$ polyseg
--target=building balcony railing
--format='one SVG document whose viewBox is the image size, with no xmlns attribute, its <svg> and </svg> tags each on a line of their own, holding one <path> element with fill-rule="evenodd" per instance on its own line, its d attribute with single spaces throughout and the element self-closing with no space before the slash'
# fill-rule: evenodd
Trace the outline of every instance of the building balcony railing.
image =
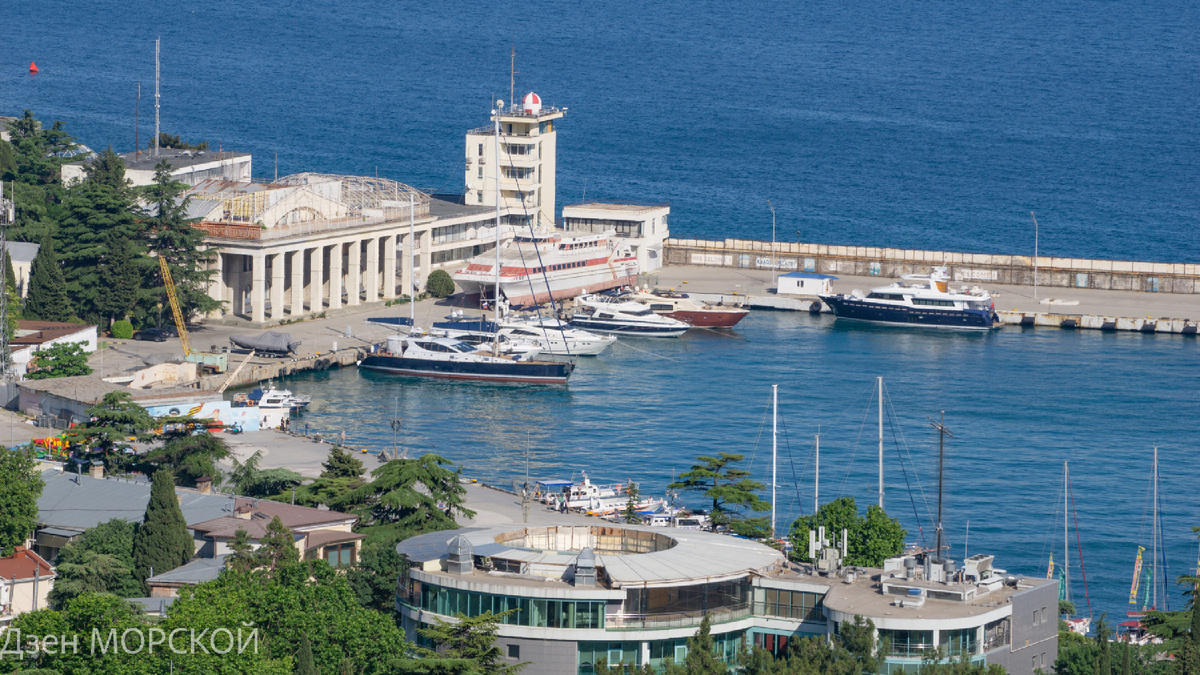
<svg viewBox="0 0 1200 675">
<path fill-rule="evenodd" d="M 408 208 L 386 209 L 382 216 L 355 216 L 337 219 L 322 219 L 276 226 L 268 228 L 261 225 L 245 223 L 218 221 L 202 221 L 194 226 L 205 231 L 211 238 L 248 241 L 274 240 L 306 235 L 382 224 L 392 222 L 407 222 L 409 215 Z M 417 204 L 416 216 L 428 216 L 428 207 Z"/>
<path fill-rule="evenodd" d="M 610 630 L 622 631 L 637 630 L 652 630 L 682 627 L 694 627 L 700 625 L 706 613 L 713 624 L 725 623 L 746 617 L 751 614 L 749 603 L 741 605 L 713 610 L 702 610 L 666 613 L 644 614 L 611 614 L 605 616 L 605 629 Z"/>
<path fill-rule="evenodd" d="M 904 658 L 922 658 L 929 652 L 936 650 L 936 646 L 931 643 L 911 643 L 898 645 L 893 643 L 886 655 Z"/>
</svg>

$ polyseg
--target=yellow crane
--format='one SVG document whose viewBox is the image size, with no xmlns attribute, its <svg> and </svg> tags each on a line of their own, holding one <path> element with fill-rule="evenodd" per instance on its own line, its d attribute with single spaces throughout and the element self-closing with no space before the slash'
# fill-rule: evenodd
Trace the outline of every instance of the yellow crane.
<svg viewBox="0 0 1200 675">
<path fill-rule="evenodd" d="M 220 373 L 227 371 L 227 358 L 225 354 L 207 354 L 195 352 L 191 349 L 183 315 L 174 283 L 167 262 L 161 254 L 158 258 L 161 274 L 168 297 L 184 355 L 185 361 L 199 363 L 202 369 Z"/>
</svg>

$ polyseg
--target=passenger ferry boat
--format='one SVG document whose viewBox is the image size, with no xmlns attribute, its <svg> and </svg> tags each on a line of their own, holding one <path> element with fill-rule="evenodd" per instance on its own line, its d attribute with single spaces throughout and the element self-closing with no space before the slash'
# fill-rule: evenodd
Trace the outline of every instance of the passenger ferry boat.
<svg viewBox="0 0 1200 675">
<path fill-rule="evenodd" d="M 527 306 L 570 297 L 630 285 L 635 282 L 638 272 L 637 262 L 630 246 L 611 231 L 599 234 L 554 231 L 517 236 L 500 246 L 500 293 L 512 306 Z M 496 282 L 495 268 L 495 251 L 489 251 L 471 259 L 466 267 L 455 271 L 452 278 L 469 299 L 491 300 Z"/>
<path fill-rule="evenodd" d="M 830 306 L 838 318 L 898 324 L 985 330 L 997 326 L 998 320 L 990 294 L 979 288 L 965 289 L 955 292 L 948 289 L 949 277 L 946 266 L 938 266 L 928 275 L 903 275 L 900 279 L 911 283 L 895 282 L 889 286 L 874 288 L 865 296 L 857 289 L 848 294 L 819 294 L 819 298 Z"/>
</svg>

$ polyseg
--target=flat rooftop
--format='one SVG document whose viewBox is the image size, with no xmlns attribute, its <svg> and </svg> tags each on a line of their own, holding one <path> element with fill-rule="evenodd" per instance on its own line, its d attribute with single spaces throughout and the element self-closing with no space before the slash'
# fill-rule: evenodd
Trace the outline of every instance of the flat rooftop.
<svg viewBox="0 0 1200 675">
<path fill-rule="evenodd" d="M 669 207 L 669 203 L 620 203 L 598 202 L 583 202 L 581 203 L 567 204 L 562 208 L 581 209 L 629 214 L 644 213 L 663 208 Z"/>
<path fill-rule="evenodd" d="M 232 160 L 251 157 L 250 153 L 238 153 L 226 151 L 198 151 L 161 148 L 157 158 L 152 156 L 152 151 L 117 153 L 124 162 L 127 169 L 138 170 L 152 170 L 160 161 L 165 160 L 171 164 L 173 168 L 178 168 L 215 162 Z"/>
<path fill-rule="evenodd" d="M 429 214 L 436 218 L 452 218 L 466 215 L 485 214 L 495 214 L 495 206 L 466 205 L 460 201 L 453 201 L 449 195 L 430 197 Z"/>
</svg>

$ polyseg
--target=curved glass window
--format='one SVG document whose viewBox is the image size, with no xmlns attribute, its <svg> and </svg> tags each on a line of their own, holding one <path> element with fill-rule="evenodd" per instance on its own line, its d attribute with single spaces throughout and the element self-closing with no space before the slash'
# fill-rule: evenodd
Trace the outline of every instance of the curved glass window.
<svg viewBox="0 0 1200 675">
<path fill-rule="evenodd" d="M 516 597 L 459 590 L 435 585 L 414 583 L 409 598 L 397 598 L 402 602 L 416 606 L 418 601 L 420 609 L 447 616 L 463 614 L 471 618 L 489 612 L 496 614 L 516 610 L 502 620 L 503 624 L 538 627 L 573 629 L 600 629 L 604 627 L 605 601 L 583 601 Z"/>
</svg>

